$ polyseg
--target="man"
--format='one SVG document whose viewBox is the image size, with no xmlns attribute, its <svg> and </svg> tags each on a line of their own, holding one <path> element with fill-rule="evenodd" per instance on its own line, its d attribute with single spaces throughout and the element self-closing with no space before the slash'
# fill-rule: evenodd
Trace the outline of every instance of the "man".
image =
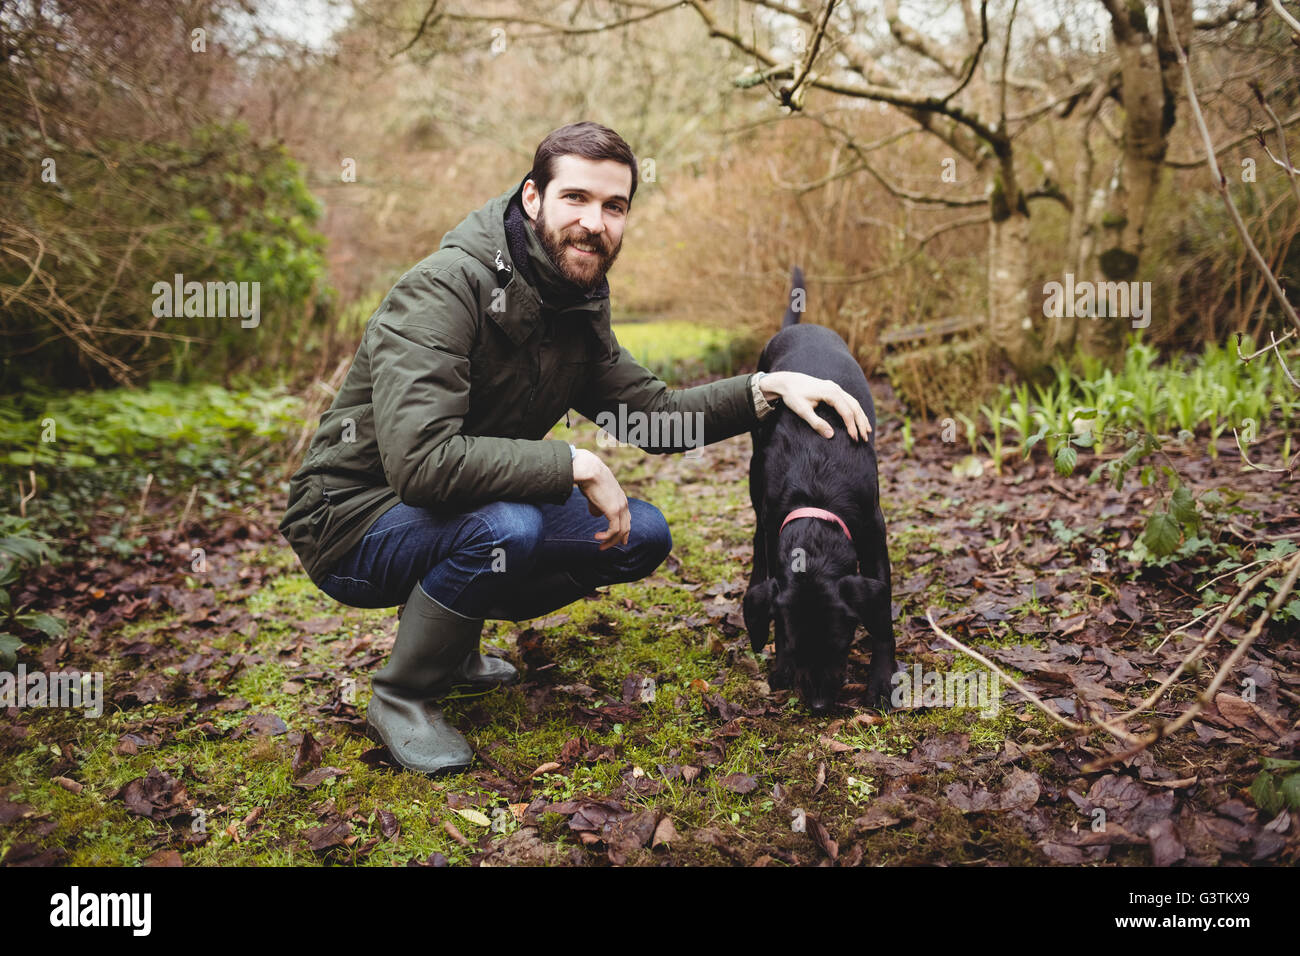
<svg viewBox="0 0 1300 956">
<path fill-rule="evenodd" d="M 552 612 L 605 584 L 636 580 L 652 573 L 672 548 L 668 527 L 658 508 L 625 495 L 609 468 L 593 452 L 543 437 L 571 407 L 590 419 L 612 412 L 626 440 L 630 413 L 699 415 L 704 445 L 750 430 L 780 400 L 829 438 L 831 429 L 813 410 L 823 400 L 837 409 L 854 439 L 870 430 L 860 405 L 833 382 L 788 372 L 730 378 L 689 389 L 670 390 L 619 346 L 611 329 L 607 272 L 617 256 L 637 182 L 637 160 L 613 130 L 585 121 L 556 129 L 539 144 L 530 174 L 519 186 L 487 203 L 443 237 L 439 249 L 402 276 L 368 322 L 353 364 L 290 485 L 289 504 L 280 528 L 315 583 L 331 597 L 356 607 L 404 606 L 390 661 L 373 678 L 366 730 L 406 768 L 427 774 L 469 766 L 473 751 L 435 705 L 455 683 L 485 688 L 514 682 L 518 674 L 508 662 L 478 652 L 484 619 L 519 620 Z M 680 430 L 645 448 L 658 453 L 687 450 Z"/>
</svg>

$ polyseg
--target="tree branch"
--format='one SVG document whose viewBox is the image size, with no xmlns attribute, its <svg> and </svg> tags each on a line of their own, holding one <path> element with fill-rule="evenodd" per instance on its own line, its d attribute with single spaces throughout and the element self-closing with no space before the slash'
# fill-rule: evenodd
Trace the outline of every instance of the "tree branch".
<svg viewBox="0 0 1300 956">
<path fill-rule="evenodd" d="M 1207 152 L 1206 159 L 1217 189 L 1226 206 L 1233 224 L 1287 318 L 1300 330 L 1300 316 L 1289 302 L 1278 281 L 1251 237 L 1227 188 L 1227 182 L 1216 161 L 1213 143 L 1196 95 L 1188 59 L 1181 44 L 1170 7 L 1170 0 L 1162 0 L 1163 13 L 1168 23 L 1170 39 L 1183 73 L 1190 107 L 1201 135 Z"/>
<path fill-rule="evenodd" d="M 588 26 L 577 26 L 546 20 L 508 15 L 481 15 L 454 13 L 448 12 L 441 15 L 447 19 L 462 22 L 505 22 L 515 25 L 533 26 L 543 28 L 538 32 L 524 35 L 525 39 L 553 34 L 580 35 L 595 34 L 645 20 L 676 9 L 681 5 L 680 0 L 675 1 L 646 9 L 640 13 L 605 23 Z"/>
<path fill-rule="evenodd" d="M 1205 164 L 1205 160 L 1201 158 L 1190 158 L 1186 159 L 1166 159 L 1163 164 L 1174 168 L 1194 168 Z M 1220 145 L 1218 149 L 1226 150 L 1258 136 L 1256 131 L 1252 130 L 1236 137 Z M 1300 121 L 1300 112 L 1295 112 L 1280 123 L 1284 127 L 1288 127 Z"/>
<path fill-rule="evenodd" d="M 800 89 L 810 74 L 812 65 L 815 60 L 835 5 L 836 0 L 826 0 L 826 6 L 817 26 L 806 56 L 800 66 L 791 85 L 780 89 L 780 97 L 782 104 L 794 110 L 802 110 L 802 100 L 799 95 Z"/>
<path fill-rule="evenodd" d="M 980 38 L 975 49 L 972 54 L 962 77 L 957 86 L 946 96 L 941 100 L 945 104 L 955 97 L 967 86 L 974 75 L 981 57 L 989 39 L 987 16 L 987 0 L 981 0 L 980 15 Z M 1005 62 L 1003 81 L 1005 90 Z"/>
<path fill-rule="evenodd" d="M 936 64 L 950 76 L 955 78 L 959 76 L 960 70 L 945 57 L 941 48 L 932 43 L 929 39 L 903 22 L 901 18 L 898 0 L 886 0 L 884 7 L 884 15 L 890 31 L 900 45 L 917 53 Z"/>
<path fill-rule="evenodd" d="M 1006 139 L 992 128 L 977 115 L 959 107 L 948 104 L 936 97 L 904 93 L 897 89 L 869 83 L 862 85 L 848 85 L 818 78 L 807 81 L 811 86 L 841 95 L 884 102 L 902 108 L 941 114 L 966 127 L 999 150 L 1006 150 Z M 721 26 L 704 4 L 704 0 L 687 0 L 704 21 L 711 37 L 723 39 L 768 67 L 780 65 L 774 57 Z"/>
</svg>

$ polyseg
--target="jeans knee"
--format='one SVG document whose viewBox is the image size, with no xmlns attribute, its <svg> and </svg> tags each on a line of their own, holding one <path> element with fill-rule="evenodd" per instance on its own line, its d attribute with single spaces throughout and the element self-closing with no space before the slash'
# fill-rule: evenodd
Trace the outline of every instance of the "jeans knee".
<svg viewBox="0 0 1300 956">
<path fill-rule="evenodd" d="M 665 561 L 672 548 L 671 533 L 666 519 L 657 507 L 638 499 L 629 500 L 632 530 L 629 543 L 631 558 L 635 563 L 635 568 L 641 575 L 649 575 Z"/>
<path fill-rule="evenodd" d="M 495 502 L 478 510 L 479 528 L 473 539 L 473 549 L 489 560 L 494 572 L 510 574 L 527 574 L 534 564 L 534 556 L 543 539 L 542 514 L 536 506 L 517 502 Z"/>
</svg>

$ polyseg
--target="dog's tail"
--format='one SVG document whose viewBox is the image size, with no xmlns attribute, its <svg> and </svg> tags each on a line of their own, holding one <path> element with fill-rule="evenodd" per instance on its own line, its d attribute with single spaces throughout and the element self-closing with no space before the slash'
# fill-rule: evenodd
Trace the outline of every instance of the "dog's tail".
<svg viewBox="0 0 1300 956">
<path fill-rule="evenodd" d="M 801 315 L 806 309 L 806 291 L 804 287 L 804 281 L 803 274 L 800 268 L 796 266 L 792 272 L 792 281 L 788 306 L 783 319 L 782 326 L 784 328 L 799 324 Z"/>
</svg>

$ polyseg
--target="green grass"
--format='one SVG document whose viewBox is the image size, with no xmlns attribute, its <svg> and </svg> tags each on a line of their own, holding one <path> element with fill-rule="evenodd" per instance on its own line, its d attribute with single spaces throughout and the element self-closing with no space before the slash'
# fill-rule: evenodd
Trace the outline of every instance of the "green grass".
<svg viewBox="0 0 1300 956">
<path fill-rule="evenodd" d="M 758 357 L 759 343 L 746 333 L 682 320 L 653 320 L 655 321 L 615 323 L 613 329 L 619 343 L 627 349 L 639 363 L 670 384 L 674 384 L 707 375 L 713 376 L 738 374 L 743 367 L 751 367 Z"/>
</svg>

